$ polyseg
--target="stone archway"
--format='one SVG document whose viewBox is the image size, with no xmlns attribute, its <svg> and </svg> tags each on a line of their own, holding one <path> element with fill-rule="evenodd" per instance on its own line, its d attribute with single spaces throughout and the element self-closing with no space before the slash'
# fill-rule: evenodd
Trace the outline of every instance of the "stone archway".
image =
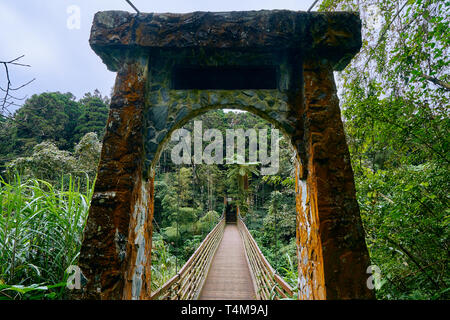
<svg viewBox="0 0 450 320">
<path fill-rule="evenodd" d="M 300 290 L 300 299 L 326 299 L 373 298 L 373 293 L 366 286 L 369 259 L 355 193 L 354 181 L 332 71 L 341 70 L 361 48 L 360 18 L 352 13 L 312 13 L 285 11 L 265 11 L 214 13 L 197 12 L 188 14 L 132 14 L 125 12 L 113 11 L 96 13 L 89 43 L 111 71 L 118 71 L 99 167 L 97 183 L 92 201 L 79 262 L 80 268 L 89 281 L 78 295 L 82 298 L 119 299 L 148 299 L 150 294 L 150 262 L 154 190 L 154 166 L 165 142 L 169 139 L 171 132 L 199 114 L 218 108 L 236 108 L 250 111 L 273 123 L 289 137 L 295 149 L 297 162 L 296 173 L 297 238 Z"/>
</svg>

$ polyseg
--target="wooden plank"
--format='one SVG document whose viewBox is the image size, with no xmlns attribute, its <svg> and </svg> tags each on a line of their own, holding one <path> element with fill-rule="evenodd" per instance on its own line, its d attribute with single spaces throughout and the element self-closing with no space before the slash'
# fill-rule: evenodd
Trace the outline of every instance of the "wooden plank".
<svg viewBox="0 0 450 320">
<path fill-rule="evenodd" d="M 242 300 L 253 300 L 256 296 L 254 289 L 249 267 L 245 255 L 244 246 L 236 224 L 227 224 L 225 228 L 224 235 L 215 255 L 205 282 L 199 297 L 200 300 Z"/>
</svg>

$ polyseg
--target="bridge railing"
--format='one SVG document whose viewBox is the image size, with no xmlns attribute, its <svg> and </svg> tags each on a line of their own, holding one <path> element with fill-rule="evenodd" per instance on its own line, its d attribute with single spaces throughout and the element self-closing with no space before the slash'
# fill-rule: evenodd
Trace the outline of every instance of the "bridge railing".
<svg viewBox="0 0 450 320">
<path fill-rule="evenodd" d="M 287 284 L 285 280 L 280 277 L 266 259 L 259 248 L 256 242 L 248 230 L 240 215 L 237 222 L 239 230 L 242 236 L 251 272 L 255 286 L 256 295 L 258 300 L 267 300 L 287 298 L 293 297 L 293 289 Z"/>
<path fill-rule="evenodd" d="M 193 300 L 197 299 L 207 275 L 212 259 L 223 236 L 225 224 L 225 220 L 223 216 L 218 223 L 213 229 L 205 238 L 198 248 L 176 275 L 170 279 L 159 289 L 152 293 L 151 298 L 153 300 Z"/>
</svg>

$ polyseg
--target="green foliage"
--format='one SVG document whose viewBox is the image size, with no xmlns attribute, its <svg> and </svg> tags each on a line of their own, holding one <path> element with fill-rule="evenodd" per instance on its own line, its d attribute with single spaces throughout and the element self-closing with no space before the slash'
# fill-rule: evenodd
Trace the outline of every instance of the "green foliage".
<svg viewBox="0 0 450 320">
<path fill-rule="evenodd" d="M 15 299 L 32 300 L 50 300 L 58 298 L 58 290 L 63 287 L 66 286 L 66 282 L 63 282 L 53 285 L 46 286 L 34 284 L 28 286 L 20 285 L 7 285 L 0 283 L 0 300 L 11 300 Z"/>
<path fill-rule="evenodd" d="M 200 221 L 201 229 L 203 233 L 207 233 L 212 230 L 219 221 L 220 219 L 220 215 L 215 211 L 209 211 L 202 217 L 201 217 L 199 221 Z"/>
<path fill-rule="evenodd" d="M 248 216 L 246 221 L 250 221 L 247 224 L 254 238 L 264 255 L 275 270 L 291 285 L 296 287 L 297 281 L 297 266 L 291 261 L 296 261 L 296 245 L 295 226 L 296 216 L 294 196 L 292 192 L 287 192 L 273 191 L 267 204 L 266 212 L 255 219 L 260 222 L 251 221 Z"/>
<path fill-rule="evenodd" d="M 0 164 L 19 156 L 27 156 L 31 154 L 35 146 L 46 141 L 54 143 L 60 150 L 72 151 L 76 143 L 88 132 L 95 132 L 102 140 L 108 115 L 108 98 L 104 97 L 96 90 L 93 95 L 89 93 L 77 102 L 71 93 L 64 94 L 57 92 L 43 93 L 38 95 L 34 95 L 30 98 L 15 112 L 11 118 L 0 117 Z"/>
<path fill-rule="evenodd" d="M 198 211 L 192 208 L 188 207 L 181 207 L 172 212 L 170 219 L 172 222 L 171 226 L 170 226 L 165 229 L 165 233 L 169 240 L 175 241 L 178 237 L 183 236 L 186 234 L 196 234 L 200 231 L 197 223 L 198 215 Z"/>
<path fill-rule="evenodd" d="M 93 190 L 91 183 L 95 178 L 101 145 L 95 133 L 90 132 L 81 137 L 75 135 L 75 129 L 78 125 L 83 110 L 94 110 L 99 97 L 97 92 L 94 97 L 89 94 L 78 103 L 71 93 L 63 94 L 56 92 L 32 96 L 11 118 L 0 118 L 0 165 L 7 168 L 0 178 L 0 299 L 52 299 L 65 297 L 66 268 L 70 265 L 75 264 L 80 250 L 82 235 Z M 104 105 L 97 110 L 106 115 L 108 111 L 103 108 L 108 101 L 102 98 Z M 99 127 L 104 127 L 107 118 L 103 117 L 104 124 L 96 123 Z"/>
<path fill-rule="evenodd" d="M 448 196 L 449 179 L 447 171 L 432 164 L 404 167 L 394 170 L 373 172 L 369 171 L 362 177 L 358 177 L 358 197 L 367 234 L 367 243 L 371 253 L 372 263 L 378 266 L 382 271 L 381 278 L 383 284 L 376 294 L 380 297 L 385 298 L 417 299 L 420 295 L 420 299 L 448 298 L 448 293 L 444 291 L 449 287 L 450 279 L 448 272 L 449 232 L 449 211 L 445 200 Z"/>
<path fill-rule="evenodd" d="M 72 172 L 77 160 L 67 151 L 59 150 L 57 146 L 52 142 L 48 141 L 44 141 L 33 148 L 33 154 L 29 157 L 21 157 L 14 160 L 10 163 L 7 166 L 10 176 L 14 176 L 15 172 L 19 172 L 27 177 L 37 177 L 35 178 L 54 181 L 59 178 L 65 173 Z"/>
<path fill-rule="evenodd" d="M 82 138 L 81 137 L 90 132 L 94 132 L 102 139 L 104 135 L 105 131 L 105 125 L 107 121 L 109 109 L 109 102 L 106 97 L 102 97 L 98 90 L 95 90 L 94 94 L 87 93 L 79 102 L 81 105 L 81 114 L 77 121 L 78 123 L 77 127 L 74 130 L 75 135 L 74 136 L 75 142 Z"/>
<path fill-rule="evenodd" d="M 176 272 L 176 257 L 171 254 L 170 250 L 170 246 L 165 242 L 163 237 L 158 233 L 154 233 L 152 240 L 152 291 L 155 291 L 171 278 Z"/>
<path fill-rule="evenodd" d="M 194 206 L 201 207 L 201 208 L 206 207 L 205 209 L 211 211 L 215 210 L 220 212 L 222 200 L 228 190 L 227 186 L 223 182 L 225 178 L 225 173 L 217 165 L 211 165 L 202 164 L 193 166 L 193 200 Z M 198 188 L 201 190 L 196 189 L 200 186 L 206 186 L 206 188 L 202 187 Z"/>
<path fill-rule="evenodd" d="M 229 187 L 226 194 L 230 195 L 236 199 L 236 203 L 239 207 L 241 216 L 245 216 L 249 210 L 251 192 L 250 186 L 251 176 L 258 176 L 259 172 L 257 168 L 258 163 L 246 163 L 244 164 L 236 163 L 238 160 L 245 163 L 244 159 L 234 159 L 235 163 L 227 165 L 227 182 Z"/>
<path fill-rule="evenodd" d="M 91 180 L 95 178 L 98 163 L 101 149 L 101 145 L 95 133 L 87 133 L 75 147 L 75 151 L 73 154 L 68 151 L 60 150 L 53 142 L 45 141 L 35 146 L 32 155 L 28 157 L 19 157 L 7 164 L 9 176 L 14 176 L 15 172 L 19 172 L 24 178 L 35 178 L 44 180 L 53 184 L 58 183 L 63 175 L 65 179 L 74 176 L 84 180 L 86 176 Z"/>
<path fill-rule="evenodd" d="M 93 132 L 89 132 L 82 136 L 78 144 L 75 145 L 73 156 L 77 159 L 76 167 L 73 173 L 75 173 L 75 171 L 87 173 L 91 179 L 96 176 L 98 163 L 100 159 L 100 156 L 102 145 L 98 138 L 97 133 Z"/>
<path fill-rule="evenodd" d="M 73 95 L 69 93 L 63 94 L 57 92 L 55 93 L 43 93 L 39 95 L 34 95 L 29 99 L 25 103 L 14 115 L 15 125 L 16 123 L 15 132 L 16 143 L 14 147 L 19 149 L 23 153 L 32 148 L 33 146 L 46 140 L 53 140 L 57 146 L 67 150 L 74 146 L 73 133 L 77 123 L 76 122 L 80 114 L 79 106 Z"/>
<path fill-rule="evenodd" d="M 279 191 L 273 191 L 268 205 L 268 211 L 263 220 L 263 228 L 265 236 L 265 242 L 262 244 L 269 247 L 271 242 L 273 243 L 273 238 L 277 241 L 281 241 L 285 243 L 289 243 L 290 239 L 295 238 L 295 227 L 296 215 L 294 194 L 289 192 L 283 193 Z"/>
<path fill-rule="evenodd" d="M 89 205 L 93 190 L 92 186 L 88 184 L 85 191 L 81 193 L 79 184 L 74 180 L 69 180 L 68 186 L 62 185 L 58 189 L 43 180 L 31 179 L 23 182 L 18 174 L 10 184 L 0 179 L 0 298 L 5 299 L 28 299 L 64 297 L 64 287 L 67 276 L 65 272 L 68 267 L 75 264 L 81 247 L 82 234 L 86 221 Z"/>
</svg>

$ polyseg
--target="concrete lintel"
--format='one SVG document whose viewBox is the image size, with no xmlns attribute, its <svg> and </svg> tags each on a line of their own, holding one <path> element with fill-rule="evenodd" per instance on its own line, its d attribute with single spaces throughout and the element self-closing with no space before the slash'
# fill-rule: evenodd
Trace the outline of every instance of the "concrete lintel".
<svg viewBox="0 0 450 320">
<path fill-rule="evenodd" d="M 322 58 L 331 61 L 335 70 L 342 70 L 361 47 L 361 22 L 358 14 L 353 12 L 309 12 L 282 10 L 262 10 L 260 11 L 211 12 L 196 12 L 183 14 L 165 13 L 146 13 L 134 14 L 123 11 L 107 11 L 99 12 L 95 15 L 91 32 L 90 44 L 93 49 L 103 60 L 110 70 L 117 71 L 124 51 L 135 51 L 159 48 L 174 50 L 181 48 L 203 48 L 250 51 L 294 50 L 306 57 Z"/>
</svg>

